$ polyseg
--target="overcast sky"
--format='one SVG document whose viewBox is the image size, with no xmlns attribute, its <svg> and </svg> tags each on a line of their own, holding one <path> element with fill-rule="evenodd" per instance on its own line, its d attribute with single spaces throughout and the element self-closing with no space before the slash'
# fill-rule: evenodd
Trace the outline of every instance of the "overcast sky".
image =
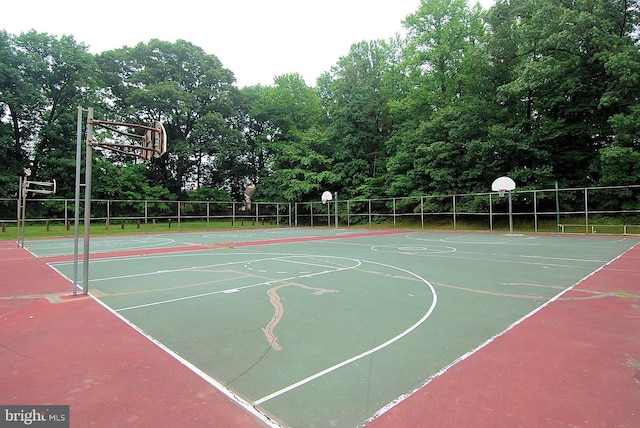
<svg viewBox="0 0 640 428">
<path fill-rule="evenodd" d="M 274 76 L 294 72 L 301 73 L 308 85 L 314 86 L 317 77 L 337 63 L 338 59 L 347 54 L 351 45 L 364 40 L 385 39 L 403 32 L 402 19 L 419 8 L 420 0 L 214 0 L 115 0 L 101 1 L 79 0 L 15 0 L 4 2 L 0 19 L 0 29 L 15 35 L 31 30 L 56 36 L 73 35 L 76 41 L 86 43 L 92 53 L 138 44 L 155 38 L 171 42 L 182 39 L 202 48 L 206 53 L 216 55 L 225 67 L 234 73 L 239 87 L 257 84 L 272 85 Z M 487 9 L 495 0 L 478 0 Z"/>
</svg>

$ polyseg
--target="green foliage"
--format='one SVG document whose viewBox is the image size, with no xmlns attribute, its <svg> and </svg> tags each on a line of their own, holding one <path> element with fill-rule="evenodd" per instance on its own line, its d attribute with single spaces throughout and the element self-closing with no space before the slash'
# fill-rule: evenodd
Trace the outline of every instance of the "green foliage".
<svg viewBox="0 0 640 428">
<path fill-rule="evenodd" d="M 630 0 L 497 0 L 489 10 L 469 6 L 466 0 L 422 0 L 403 22 L 408 34 L 387 40 L 358 41 L 310 88 L 297 72 L 274 77 L 274 85 L 236 88 L 232 71 L 224 68 L 217 57 L 182 39 L 174 43 L 158 40 L 92 55 L 70 36 L 57 37 L 33 31 L 15 36 L 0 32 L 0 197 L 15 196 L 19 177 L 28 166 L 39 180 L 57 179 L 60 197 L 74 196 L 77 105 L 93 106 L 97 118 L 140 124 L 160 120 L 168 131 L 169 153 L 147 163 L 114 152 L 94 152 L 94 198 L 243 200 L 246 185 L 255 185 L 258 200 L 318 200 L 322 190 L 338 191 L 341 198 L 372 198 L 486 192 L 496 176 L 509 175 L 521 189 L 565 186 L 637 184 L 640 180 L 640 5 Z M 96 138 L 122 142 L 127 139 L 97 129 Z M 637 204 L 632 195 L 617 194 L 614 199 L 618 205 Z M 434 199 L 425 206 L 451 203 Z M 411 204 L 399 208 L 410 212 L 416 208 Z M 464 201 L 472 208 L 483 201 Z"/>
<path fill-rule="evenodd" d="M 603 186 L 622 185 L 630 185 L 637 184 L 640 180 L 640 153 L 632 148 L 626 147 L 610 146 L 600 150 L 597 164 L 599 168 L 598 174 L 600 178 L 598 183 Z"/>
<path fill-rule="evenodd" d="M 227 202 L 231 202 L 232 199 L 229 193 L 222 190 L 208 187 L 201 187 L 193 191 L 189 192 L 189 199 L 193 201 L 210 201 Z"/>
<path fill-rule="evenodd" d="M 75 121 L 76 105 L 82 102 L 84 94 L 81 90 L 91 89 L 94 79 L 95 64 L 93 56 L 87 52 L 85 46 L 76 42 L 71 36 L 56 37 L 31 31 L 17 36 L 11 36 L 4 32 L 0 32 L 0 137 L 0 192 L 12 194 L 17 190 L 18 176 L 23 175 L 23 168 L 30 168 L 33 176 L 42 181 L 58 179 L 62 195 L 73 194 L 73 175 L 75 168 Z"/>
<path fill-rule="evenodd" d="M 134 123 L 149 123 L 155 120 L 162 121 L 168 134 L 168 154 L 154 161 L 151 165 L 150 179 L 170 190 L 174 195 L 180 196 L 193 181 L 196 188 L 203 184 L 210 185 L 226 186 L 228 191 L 238 193 L 238 187 L 242 187 L 243 177 L 229 176 L 234 171 L 223 162 L 241 142 L 239 131 L 234 125 L 235 107 L 233 101 L 236 93 L 233 74 L 222 66 L 218 58 L 183 40 L 171 43 L 154 39 L 147 44 L 141 43 L 132 48 L 126 47 L 101 54 L 97 58 L 112 106 L 109 110 L 112 120 Z M 218 169 L 226 170 L 222 177 L 215 174 Z M 131 160 L 121 159 L 125 163 Z"/>
<path fill-rule="evenodd" d="M 385 143 L 392 131 L 392 125 L 389 104 L 393 92 L 385 77 L 392 69 L 396 52 L 392 44 L 381 41 L 359 42 L 352 45 L 348 55 L 341 58 L 335 66 L 318 81 L 328 119 L 328 136 L 331 148 L 331 155 L 335 160 L 333 169 L 341 177 L 339 186 L 334 189 L 347 197 L 356 196 L 363 193 L 369 195 L 382 194 L 381 190 L 369 187 L 385 176 L 385 166 L 388 156 Z"/>
</svg>

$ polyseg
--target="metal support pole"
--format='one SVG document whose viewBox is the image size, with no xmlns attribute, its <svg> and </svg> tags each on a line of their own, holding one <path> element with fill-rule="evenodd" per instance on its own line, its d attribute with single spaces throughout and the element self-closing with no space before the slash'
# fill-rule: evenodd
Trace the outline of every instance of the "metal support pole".
<svg viewBox="0 0 640 428">
<path fill-rule="evenodd" d="M 537 202 L 537 192 L 535 191 L 533 191 L 533 197 L 534 217 L 534 230 L 537 234 L 538 230 L 538 221 Z"/>
<path fill-rule="evenodd" d="M 493 219 L 492 200 L 492 195 L 493 194 L 489 193 L 489 213 L 490 227 L 490 231 L 493 231 Z"/>
<path fill-rule="evenodd" d="M 21 230 L 22 208 L 22 196 L 23 188 L 22 190 L 23 184 L 23 180 L 22 176 L 20 177 L 19 178 L 19 190 L 17 208 L 17 239 L 18 245 L 20 245 L 21 239 Z"/>
<path fill-rule="evenodd" d="M 589 232 L 589 220 L 588 199 L 588 190 L 586 187 L 584 190 L 584 197 L 585 217 L 585 233 L 588 234 Z"/>
<path fill-rule="evenodd" d="M 424 229 L 424 196 L 421 196 L 420 199 L 420 209 L 421 225 L 421 229 Z"/>
<path fill-rule="evenodd" d="M 80 203 L 81 181 L 81 156 L 82 134 L 83 107 L 78 106 L 77 119 L 77 131 L 76 164 L 76 168 L 74 208 L 74 257 L 73 280 L 73 295 L 77 295 L 78 281 L 78 252 L 79 230 L 79 211 Z"/>
<path fill-rule="evenodd" d="M 22 199 L 21 216 L 22 226 L 21 231 L 22 229 L 21 240 L 21 247 L 24 248 L 24 244 L 26 231 L 25 227 L 26 227 L 25 221 L 26 211 L 26 207 L 27 185 L 27 177 L 25 177 L 22 183 Z"/>
<path fill-rule="evenodd" d="M 396 198 L 394 198 L 392 199 L 392 203 L 393 213 L 392 211 L 393 219 L 393 225 L 395 229 L 396 227 Z"/>
<path fill-rule="evenodd" d="M 453 227 L 454 231 L 457 231 L 457 220 L 456 199 L 456 195 L 454 195 L 452 196 L 453 216 Z"/>
<path fill-rule="evenodd" d="M 555 194 L 556 212 L 557 228 L 557 232 L 559 233 L 561 232 L 560 213 L 559 194 L 559 190 L 558 183 L 556 180 L 555 185 Z"/>
<path fill-rule="evenodd" d="M 92 156 L 93 120 L 93 107 L 88 108 L 87 125 L 86 159 L 85 178 L 85 190 L 84 235 L 83 275 L 83 294 L 87 294 L 89 287 L 89 264 L 90 242 L 90 230 L 91 208 L 91 188 L 92 166 Z"/>
<path fill-rule="evenodd" d="M 334 192 L 334 197 L 335 201 L 334 204 L 335 222 L 335 226 L 336 230 L 339 226 L 338 225 L 338 193 L 336 192 Z"/>
<path fill-rule="evenodd" d="M 510 190 L 508 191 L 509 195 L 509 218 L 510 234 L 513 234 L 513 226 L 512 207 L 512 191 Z"/>
<path fill-rule="evenodd" d="M 232 226 L 235 227 L 236 220 L 235 215 L 236 217 L 235 202 L 232 202 Z"/>
<path fill-rule="evenodd" d="M 331 211 L 330 207 L 331 201 L 327 201 L 327 226 L 329 227 L 331 223 Z"/>
</svg>

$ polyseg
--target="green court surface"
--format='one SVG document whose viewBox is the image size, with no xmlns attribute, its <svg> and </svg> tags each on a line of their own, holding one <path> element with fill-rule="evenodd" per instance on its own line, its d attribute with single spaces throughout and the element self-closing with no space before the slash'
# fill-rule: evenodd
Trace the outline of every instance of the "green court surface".
<svg viewBox="0 0 640 428">
<path fill-rule="evenodd" d="M 90 263 L 90 292 L 94 297 L 194 369 L 215 386 L 229 390 L 285 427 L 350 427 L 362 425 L 385 406 L 425 385 L 428 381 L 503 332 L 638 243 L 638 237 L 523 236 L 492 234 L 439 233 L 408 231 L 376 236 L 375 232 L 322 229 L 289 228 L 252 231 L 97 238 L 91 241 L 92 252 L 101 252 L 196 245 L 218 246 L 190 251 L 93 259 Z M 27 248 L 39 256 L 73 253 L 73 240 L 30 241 Z M 51 265 L 70 279 L 73 274 L 73 262 L 56 262 Z"/>
</svg>

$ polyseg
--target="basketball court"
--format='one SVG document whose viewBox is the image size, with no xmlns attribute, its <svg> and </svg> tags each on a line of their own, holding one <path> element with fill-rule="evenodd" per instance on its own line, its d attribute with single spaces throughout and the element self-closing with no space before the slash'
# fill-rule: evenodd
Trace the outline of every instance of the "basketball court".
<svg viewBox="0 0 640 428">
<path fill-rule="evenodd" d="M 416 426 L 427 417 L 442 421 L 437 426 L 461 426 L 483 416 L 494 425 L 485 409 L 499 407 L 490 397 L 470 420 L 449 424 L 445 413 L 425 404 L 425 400 L 443 409 L 465 398 L 461 394 L 482 394 L 498 384 L 504 389 L 513 388 L 512 401 L 524 386 L 510 382 L 525 370 L 514 373 L 511 364 L 527 366 L 529 357 L 545 370 L 555 372 L 563 355 L 536 355 L 541 345 L 553 339 L 537 328 L 523 335 L 518 332 L 537 323 L 544 314 L 554 314 L 554 321 L 571 330 L 571 314 L 588 301 L 609 304 L 605 319 L 623 318 L 611 335 L 622 334 L 624 351 L 607 364 L 621 365 L 613 378 L 624 384 L 609 385 L 625 394 L 614 394 L 621 412 L 594 422 L 624 426 L 638 420 L 638 380 L 640 353 L 640 296 L 627 277 L 638 277 L 638 236 L 570 236 L 308 228 L 280 228 L 274 229 L 96 238 L 92 239 L 88 286 L 91 297 L 73 305 L 96 303 L 137 337 L 190 371 L 196 379 L 215 389 L 261 425 L 294 427 Z M 73 293 L 73 239 L 28 241 L 25 248 L 68 280 L 58 281 L 53 290 L 42 290 L 40 296 L 4 286 L 5 303 L 58 298 L 64 302 Z M 460 385 L 453 391 L 441 386 L 474 361 L 487 356 L 489 360 L 464 375 L 476 391 Z M 599 371 L 578 355 L 571 357 L 585 375 L 600 379 Z M 494 410 L 504 424 L 530 425 L 515 408 L 511 417 Z M 589 417 L 591 410 L 570 415 L 563 423 L 581 423 L 576 418 Z M 600 393 L 587 390 L 601 383 L 585 382 L 578 395 Z M 592 283 L 607 272 L 616 272 L 611 281 Z M 497 361 L 491 359 L 503 346 L 510 350 Z M 610 268 L 623 259 L 627 261 L 623 268 Z M 572 372 L 562 364 L 559 375 Z M 537 326 L 552 332 L 556 325 Z M 509 348 L 506 340 L 516 340 L 515 348 Z M 18 388 L 18 379 L 5 379 Z M 619 352 L 611 343 L 606 351 Z M 156 377 L 172 376 L 158 371 Z M 435 398 L 429 391 L 440 391 Z"/>
</svg>

